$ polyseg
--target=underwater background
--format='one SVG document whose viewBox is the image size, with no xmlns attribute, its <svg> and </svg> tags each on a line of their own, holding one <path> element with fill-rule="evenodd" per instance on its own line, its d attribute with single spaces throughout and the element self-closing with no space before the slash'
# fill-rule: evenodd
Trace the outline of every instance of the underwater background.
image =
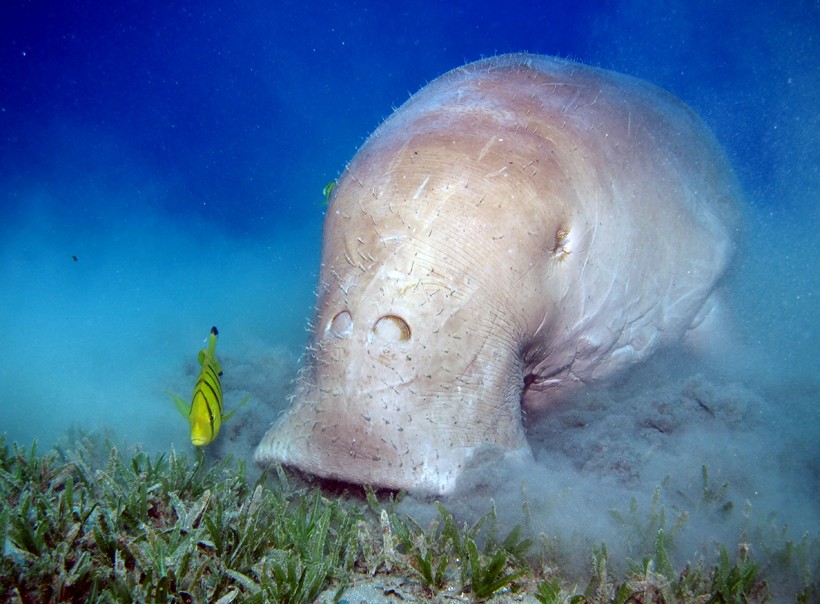
<svg viewBox="0 0 820 604">
<path fill-rule="evenodd" d="M 413 92 L 442 73 L 483 56 L 519 51 L 557 55 L 644 78 L 679 96 L 701 115 L 727 150 L 746 194 L 734 265 L 724 282 L 733 312 L 733 336 L 721 358 L 696 359 L 681 351 L 665 353 L 606 390 L 585 394 L 529 429 L 535 460 L 526 472 L 484 469 L 457 503 L 463 513 L 484 510 L 491 500 L 515 522 L 526 498 L 534 530 L 613 543 L 610 550 L 628 556 L 610 510 L 628 508 L 633 497 L 645 510 L 659 484 L 668 509 L 689 514 L 679 554 L 685 559 L 703 553 L 715 539 L 737 542 L 752 525 L 797 540 L 820 532 L 820 158 L 820 3 L 682 1 L 437 3 L 433 2 L 48 2 L 8 0 L 0 8 L 0 429 L 8 441 L 51 447 L 71 429 L 107 429 L 149 451 L 192 451 L 188 428 L 167 393 L 188 397 L 198 370 L 196 359 L 212 325 L 218 325 L 227 409 L 251 394 L 251 402 L 226 424 L 208 454 L 247 456 L 284 407 L 306 343 L 319 264 L 325 185 L 337 177 L 369 133 Z M 693 502 L 703 486 L 704 466 L 735 511 L 699 515 Z M 424 517 L 427 504 L 407 498 L 406 511 Z"/>
</svg>

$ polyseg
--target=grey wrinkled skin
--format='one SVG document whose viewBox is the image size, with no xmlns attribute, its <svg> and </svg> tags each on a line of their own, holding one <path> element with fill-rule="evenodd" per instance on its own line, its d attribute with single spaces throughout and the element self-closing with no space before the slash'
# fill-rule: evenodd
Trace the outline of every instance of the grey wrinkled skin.
<svg viewBox="0 0 820 604">
<path fill-rule="evenodd" d="M 258 464 L 280 463 L 326 478 L 429 494 L 451 493 L 462 470 L 476 452 L 490 449 L 511 456 L 531 456 L 521 421 L 522 409 L 542 410 L 580 385 L 605 380 L 666 344 L 677 342 L 708 313 L 715 284 L 729 260 L 739 192 L 732 171 L 716 141 L 698 117 L 675 97 L 641 80 L 550 57 L 518 54 L 494 57 L 458 68 L 433 81 L 396 110 L 366 141 L 337 183 L 325 219 L 315 330 L 290 409 L 268 432 L 255 453 Z"/>
</svg>

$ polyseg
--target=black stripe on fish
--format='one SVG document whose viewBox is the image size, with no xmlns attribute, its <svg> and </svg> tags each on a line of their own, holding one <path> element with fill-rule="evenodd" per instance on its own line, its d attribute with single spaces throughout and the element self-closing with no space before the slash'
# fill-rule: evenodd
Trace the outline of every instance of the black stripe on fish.
<svg viewBox="0 0 820 604">
<path fill-rule="evenodd" d="M 209 416 L 210 434 L 210 438 L 211 442 L 215 437 L 214 415 L 212 410 L 210 404 L 206 405 L 208 412 Z"/>
<path fill-rule="evenodd" d="M 209 365 L 203 373 L 199 381 L 201 383 L 208 387 L 213 396 L 212 398 L 216 403 L 221 417 L 223 408 L 222 397 L 223 399 L 221 383 L 213 368 Z"/>
</svg>

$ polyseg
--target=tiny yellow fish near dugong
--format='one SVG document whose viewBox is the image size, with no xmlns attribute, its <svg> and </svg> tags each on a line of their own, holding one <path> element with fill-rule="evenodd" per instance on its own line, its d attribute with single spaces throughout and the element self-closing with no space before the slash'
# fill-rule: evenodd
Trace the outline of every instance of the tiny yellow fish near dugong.
<svg viewBox="0 0 820 604">
<path fill-rule="evenodd" d="M 191 428 L 191 443 L 196 446 L 204 446 L 209 444 L 216 438 L 222 422 L 226 421 L 251 398 L 247 397 L 236 408 L 227 413 L 223 413 L 223 395 L 220 377 L 222 373 L 221 366 L 215 355 L 218 333 L 216 326 L 211 328 L 208 345 L 199 352 L 198 359 L 201 369 L 195 385 L 191 404 L 176 395 L 169 393 L 181 414 L 189 421 Z"/>
</svg>

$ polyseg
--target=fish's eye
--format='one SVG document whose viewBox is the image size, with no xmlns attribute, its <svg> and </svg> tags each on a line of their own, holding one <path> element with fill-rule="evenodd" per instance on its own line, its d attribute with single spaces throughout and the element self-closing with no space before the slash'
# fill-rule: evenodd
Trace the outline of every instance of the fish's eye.
<svg viewBox="0 0 820 604">
<path fill-rule="evenodd" d="M 336 314 L 327 326 L 326 333 L 327 333 L 339 338 L 345 338 L 351 331 L 353 326 L 352 317 L 349 311 L 345 309 Z"/>
<path fill-rule="evenodd" d="M 385 341 L 402 342 L 408 341 L 411 336 L 411 330 L 409 325 L 404 319 L 397 315 L 389 314 L 391 315 L 385 315 L 379 318 L 374 325 L 372 330 L 374 335 L 378 338 Z"/>
</svg>

